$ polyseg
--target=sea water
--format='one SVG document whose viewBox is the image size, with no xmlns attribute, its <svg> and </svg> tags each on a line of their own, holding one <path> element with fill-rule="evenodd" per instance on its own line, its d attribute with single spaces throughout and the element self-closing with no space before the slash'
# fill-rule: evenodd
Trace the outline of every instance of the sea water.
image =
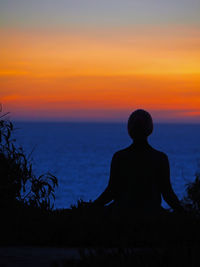
<svg viewBox="0 0 200 267">
<path fill-rule="evenodd" d="M 105 188 L 109 179 L 110 164 L 113 153 L 130 145 L 131 141 L 127 133 L 126 125 L 122 123 L 83 123 L 61 122 L 15 122 L 15 135 L 17 144 L 23 147 L 27 155 L 32 159 L 34 174 L 39 175 L 49 171 L 58 178 L 59 187 L 56 190 L 56 195 L 55 208 L 69 208 L 72 204 L 76 204 L 79 199 L 86 201 L 93 200 L 98 197 Z M 172 186 L 180 199 L 185 195 L 185 185 L 195 179 L 195 173 L 199 171 L 200 157 L 200 124 L 155 124 L 154 130 L 153 134 L 149 137 L 149 143 L 158 150 L 165 152 L 168 156 L 170 164 Z M 163 206 L 167 207 L 166 203 L 163 202 Z"/>
</svg>

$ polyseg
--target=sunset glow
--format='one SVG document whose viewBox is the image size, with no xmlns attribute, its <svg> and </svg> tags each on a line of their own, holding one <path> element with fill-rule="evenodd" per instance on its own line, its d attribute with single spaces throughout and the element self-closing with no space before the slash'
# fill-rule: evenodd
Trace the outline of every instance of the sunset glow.
<svg viewBox="0 0 200 267">
<path fill-rule="evenodd" d="M 133 109 L 142 108 L 149 110 L 158 121 L 200 122 L 200 29 L 197 23 L 165 23 L 142 22 L 117 25 L 111 23 L 105 26 L 102 19 L 102 25 L 98 20 L 98 24 L 79 25 L 66 23 L 65 27 L 61 25 L 48 26 L 40 20 L 40 25 L 19 25 L 7 19 L 0 25 L 0 33 L 2 41 L 0 43 L 0 101 L 6 110 L 11 111 L 13 117 L 17 119 L 26 119 L 43 120 L 47 119 L 60 120 L 124 121 Z"/>
</svg>

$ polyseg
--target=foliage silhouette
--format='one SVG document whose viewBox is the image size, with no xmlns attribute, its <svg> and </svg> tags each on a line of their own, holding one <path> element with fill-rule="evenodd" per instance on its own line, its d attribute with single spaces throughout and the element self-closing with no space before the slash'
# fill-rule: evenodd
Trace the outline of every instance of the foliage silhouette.
<svg viewBox="0 0 200 267">
<path fill-rule="evenodd" d="M 16 145 L 16 141 L 13 137 L 13 133 L 14 129 L 13 123 L 7 118 L 8 113 L 0 115 L 0 169 L 1 173 L 0 188 L 0 202 L 4 207 L 13 205 L 17 203 L 26 204 L 24 205 L 48 210 L 52 209 L 54 205 L 53 203 L 55 199 L 55 188 L 58 184 L 57 178 L 50 173 L 43 174 L 38 177 L 35 176 L 32 169 L 32 165 L 30 161 L 26 155 L 22 147 Z M 0 113 L 2 113 L 2 108 L 0 108 Z"/>
<path fill-rule="evenodd" d="M 187 184 L 186 185 L 186 193 L 187 193 L 186 197 L 183 198 L 183 204 L 185 208 L 186 211 L 191 213 L 196 216 L 200 216 L 200 174 L 198 173 L 196 173 L 194 181 Z"/>
</svg>

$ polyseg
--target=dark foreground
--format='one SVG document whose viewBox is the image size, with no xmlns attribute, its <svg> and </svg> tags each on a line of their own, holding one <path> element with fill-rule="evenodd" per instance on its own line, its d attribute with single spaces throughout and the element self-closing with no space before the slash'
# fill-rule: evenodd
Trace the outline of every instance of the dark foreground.
<svg viewBox="0 0 200 267">
<path fill-rule="evenodd" d="M 191 248 L 181 245 L 177 247 L 176 246 L 159 248 L 108 248 L 66 248 L 44 247 L 32 247 L 28 246 L 24 247 L 0 247 L 0 266 L 41 267 L 81 267 L 86 266 L 90 267 L 97 266 L 114 266 L 118 267 L 123 266 L 163 266 L 199 266 L 199 246 L 194 246 Z"/>
<path fill-rule="evenodd" d="M 102 210 L 94 210 L 90 208 L 76 208 L 68 210 L 63 210 L 45 211 L 38 209 L 20 207 L 16 207 L 11 210 L 5 210 L 1 209 L 2 223 L 0 237 L 1 246 L 0 253 L 1 259 L 0 266 L 109 266 L 113 265 L 118 266 L 200 266 L 200 219 L 193 214 L 166 214 L 154 220 L 139 220 L 130 217 L 129 220 L 117 220 L 102 212 Z"/>
</svg>

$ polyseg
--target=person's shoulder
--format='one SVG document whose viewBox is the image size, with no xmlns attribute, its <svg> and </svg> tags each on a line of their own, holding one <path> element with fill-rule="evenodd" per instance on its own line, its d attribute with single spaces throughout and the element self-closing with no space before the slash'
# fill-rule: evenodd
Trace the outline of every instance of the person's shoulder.
<svg viewBox="0 0 200 267">
<path fill-rule="evenodd" d="M 118 159 L 123 157 L 130 153 L 130 147 L 130 146 L 123 149 L 116 151 L 113 156 L 114 159 Z"/>
<path fill-rule="evenodd" d="M 167 154 L 163 152 L 152 147 L 151 148 L 152 153 L 155 153 L 153 154 L 163 160 L 168 160 L 168 158 Z"/>
</svg>

